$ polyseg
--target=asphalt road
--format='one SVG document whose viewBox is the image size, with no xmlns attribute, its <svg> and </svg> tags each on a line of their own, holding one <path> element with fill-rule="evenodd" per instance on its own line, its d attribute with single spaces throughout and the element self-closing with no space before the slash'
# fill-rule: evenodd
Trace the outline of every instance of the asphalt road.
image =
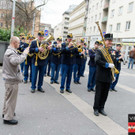
<svg viewBox="0 0 135 135">
<path fill-rule="evenodd" d="M 135 109 L 134 105 L 135 101 L 135 70 L 127 69 L 127 66 L 123 66 L 120 76 L 119 82 L 116 88 L 119 92 L 109 92 L 109 94 L 105 109 L 109 117 L 100 116 L 98 117 L 94 117 L 92 108 L 94 100 L 94 92 L 87 92 L 88 70 L 88 66 L 85 73 L 85 77 L 81 77 L 81 85 L 72 83 L 71 88 L 73 92 L 72 94 L 64 93 L 63 95 L 59 93 L 59 85 L 56 84 L 50 85 L 50 77 L 44 77 L 44 83 L 43 87 L 46 93 L 41 93 L 37 92 L 33 94 L 30 91 L 30 83 L 24 84 L 20 84 L 19 89 L 17 104 L 16 111 L 17 116 L 15 117 L 20 123 L 16 126 L 4 125 L 1 116 L 0 119 L 0 135 L 107 135 L 105 134 L 114 135 L 125 135 L 129 133 L 127 133 L 128 125 L 128 114 L 135 114 Z M 4 88 L 4 82 L 2 79 L 1 71 L 0 74 L 0 112 L 2 113 L 3 102 L 5 89 Z"/>
</svg>

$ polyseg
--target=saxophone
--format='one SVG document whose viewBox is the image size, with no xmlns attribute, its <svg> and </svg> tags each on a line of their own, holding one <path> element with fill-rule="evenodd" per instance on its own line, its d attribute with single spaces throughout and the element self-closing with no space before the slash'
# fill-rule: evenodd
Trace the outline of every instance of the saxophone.
<svg viewBox="0 0 135 135">
<path fill-rule="evenodd" d="M 108 63 L 110 63 L 114 64 L 112 59 L 108 51 L 107 46 L 103 37 L 101 29 L 99 25 L 99 22 L 96 22 L 97 25 L 101 36 L 102 38 L 102 40 L 105 46 L 105 51 L 101 50 L 103 55 L 104 55 L 105 58 Z M 115 79 L 114 74 L 119 74 L 119 72 L 116 68 L 116 67 L 112 68 L 111 69 L 112 74 L 112 78 L 113 82 L 115 80 L 114 77 Z"/>
</svg>

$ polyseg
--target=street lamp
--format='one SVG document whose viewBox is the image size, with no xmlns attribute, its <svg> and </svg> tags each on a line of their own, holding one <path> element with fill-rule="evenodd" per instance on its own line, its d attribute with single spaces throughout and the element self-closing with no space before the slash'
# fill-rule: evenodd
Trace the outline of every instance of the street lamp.
<svg viewBox="0 0 135 135">
<path fill-rule="evenodd" d="M 13 0 L 13 8 L 12 15 L 12 19 L 11 32 L 11 37 L 14 36 L 14 29 L 15 17 L 15 6 L 16 0 Z"/>
</svg>

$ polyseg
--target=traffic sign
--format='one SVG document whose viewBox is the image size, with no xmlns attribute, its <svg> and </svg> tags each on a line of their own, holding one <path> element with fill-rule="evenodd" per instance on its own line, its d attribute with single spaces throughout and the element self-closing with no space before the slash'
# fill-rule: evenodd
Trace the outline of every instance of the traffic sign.
<svg viewBox="0 0 135 135">
<path fill-rule="evenodd" d="M 48 36 L 48 30 L 45 30 L 44 33 L 45 36 Z"/>
</svg>

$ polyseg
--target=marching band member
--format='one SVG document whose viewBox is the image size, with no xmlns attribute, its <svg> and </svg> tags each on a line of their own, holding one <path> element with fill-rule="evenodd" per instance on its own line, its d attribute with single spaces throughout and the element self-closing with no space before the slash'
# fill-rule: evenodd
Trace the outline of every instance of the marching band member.
<svg viewBox="0 0 135 135">
<path fill-rule="evenodd" d="M 88 87 L 88 92 L 94 91 L 95 83 L 96 70 L 96 66 L 95 59 L 96 52 L 99 46 L 99 42 L 97 41 L 96 41 L 94 46 L 95 47 L 89 50 L 89 55 L 90 59 L 88 64 L 89 66 L 89 71 L 88 82 L 87 89 Z"/>
<path fill-rule="evenodd" d="M 22 53 L 24 50 L 25 36 L 25 34 L 24 33 L 20 33 L 19 37 L 20 41 L 20 45 L 18 49 L 17 49 L 19 54 L 23 54 Z M 24 62 L 20 64 L 21 68 L 21 72 L 23 73 L 24 67 L 25 62 Z"/>
<path fill-rule="evenodd" d="M 50 76 L 51 62 L 51 52 L 49 52 L 49 54 L 46 60 L 45 69 L 44 77 L 45 76 L 46 76 L 47 73 L 47 76 Z M 52 45 L 52 41 L 48 41 L 48 46 L 51 46 Z"/>
<path fill-rule="evenodd" d="M 84 39 L 82 37 L 81 42 L 78 46 L 79 52 L 76 56 L 76 63 L 74 67 L 74 83 L 77 84 L 81 84 L 80 81 L 80 79 L 82 72 L 83 59 L 85 51 L 83 48 L 84 43 Z"/>
<path fill-rule="evenodd" d="M 54 42 L 53 48 L 52 49 L 51 64 L 51 83 L 50 81 L 51 84 L 55 83 L 59 84 L 58 80 L 60 68 L 60 63 L 61 65 L 60 61 L 61 63 L 61 45 L 62 39 L 60 36 L 58 39 L 57 37 L 57 42 Z"/>
<path fill-rule="evenodd" d="M 83 57 L 82 68 L 81 77 L 84 77 L 84 74 L 86 65 L 88 52 L 87 43 L 85 42 L 83 46 L 83 48 L 85 51 L 85 56 Z"/>
<path fill-rule="evenodd" d="M 24 83 L 27 83 L 29 74 L 28 75 L 29 69 L 30 67 L 30 83 L 32 80 L 32 56 L 34 55 L 29 53 L 25 61 L 24 74 Z M 27 41 L 29 42 L 25 43 L 25 45 L 26 47 L 30 47 L 31 43 L 34 38 L 32 35 L 28 35 L 27 37 Z"/>
<path fill-rule="evenodd" d="M 95 59 L 96 65 L 96 86 L 95 97 L 93 109 L 94 109 L 94 115 L 99 116 L 99 112 L 100 113 L 105 116 L 107 116 L 106 112 L 104 110 L 105 103 L 107 99 L 110 86 L 111 82 L 112 82 L 113 74 L 112 69 L 114 69 L 114 64 L 110 62 L 112 61 L 111 58 L 111 53 L 109 49 L 112 47 L 113 34 L 109 34 L 109 33 L 104 36 L 105 44 L 105 46 L 101 48 L 96 51 Z M 108 57 L 105 56 L 107 55 Z"/>
<path fill-rule="evenodd" d="M 41 59 L 38 57 L 38 53 L 43 53 L 45 50 L 46 49 L 41 46 L 41 42 L 43 41 L 44 37 L 44 33 L 43 31 L 39 31 L 37 40 L 32 41 L 30 48 L 30 53 L 34 53 L 34 55 L 32 61 L 32 81 L 31 92 L 34 93 L 35 93 L 35 89 L 37 88 L 38 91 L 43 93 L 45 92 L 42 87 L 43 83 L 44 71 L 45 67 L 46 59 Z M 37 75 L 39 71 L 38 83 L 37 87 L 36 87 Z"/>
<path fill-rule="evenodd" d="M 61 84 L 60 89 L 60 93 L 64 93 L 65 83 L 66 80 L 66 91 L 70 93 L 72 93 L 71 89 L 70 88 L 71 81 L 72 77 L 73 63 L 73 57 L 75 53 L 76 49 L 73 45 L 72 41 L 73 37 L 72 34 L 68 34 L 67 37 L 67 43 L 63 43 L 62 46 L 62 58 L 61 63 L 62 61 L 62 67 L 61 65 L 62 69 Z"/>
<path fill-rule="evenodd" d="M 122 46 L 119 42 L 116 46 L 116 50 L 115 50 L 111 53 L 114 54 L 115 60 L 115 65 L 119 72 L 118 74 L 115 74 L 115 81 L 111 84 L 110 89 L 112 91 L 118 92 L 117 91 L 115 88 L 118 82 L 119 77 L 121 68 L 121 63 L 123 60 L 124 55 L 121 53 L 121 50 Z"/>
</svg>

